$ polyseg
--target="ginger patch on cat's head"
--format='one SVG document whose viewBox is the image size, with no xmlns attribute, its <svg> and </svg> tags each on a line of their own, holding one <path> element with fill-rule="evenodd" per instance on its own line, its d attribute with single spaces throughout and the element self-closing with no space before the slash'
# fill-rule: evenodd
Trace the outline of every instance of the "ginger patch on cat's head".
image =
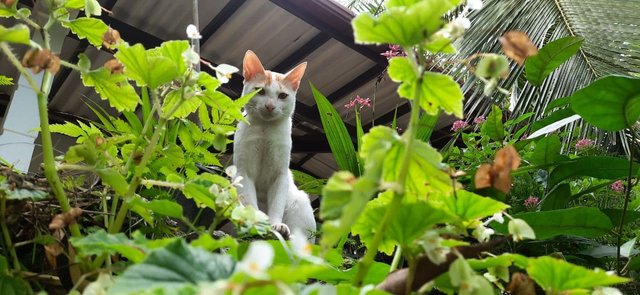
<svg viewBox="0 0 640 295">
<path fill-rule="evenodd" d="M 243 75 L 245 82 L 251 81 L 257 84 L 270 85 L 274 79 L 280 84 L 285 84 L 290 86 L 293 91 L 297 91 L 300 85 L 300 83 L 306 69 L 307 63 L 305 62 L 300 64 L 286 74 L 280 74 L 265 70 L 257 55 L 251 50 L 246 51 L 243 61 Z"/>
</svg>

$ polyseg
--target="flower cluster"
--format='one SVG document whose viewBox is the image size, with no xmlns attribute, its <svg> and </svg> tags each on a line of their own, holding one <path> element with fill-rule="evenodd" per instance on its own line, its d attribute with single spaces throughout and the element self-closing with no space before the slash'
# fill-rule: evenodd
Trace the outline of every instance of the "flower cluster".
<svg viewBox="0 0 640 295">
<path fill-rule="evenodd" d="M 442 245 L 443 240 L 440 236 L 436 231 L 427 231 L 422 238 L 421 245 L 424 249 L 430 261 L 437 265 L 439 265 L 446 261 L 447 256 L 450 252 L 450 248 Z"/>
<path fill-rule="evenodd" d="M 404 56 L 406 55 L 401 49 L 400 45 L 389 45 L 389 50 L 385 51 L 386 52 L 379 54 L 389 59 L 399 56 Z"/>
<path fill-rule="evenodd" d="M 474 125 L 475 124 L 478 125 L 484 123 L 486 121 L 486 117 L 484 116 L 479 116 L 477 117 L 473 120 Z"/>
<path fill-rule="evenodd" d="M 528 209 L 532 209 L 538 205 L 539 201 L 540 201 L 538 197 L 532 196 L 530 196 L 523 202 L 524 206 Z"/>
<path fill-rule="evenodd" d="M 582 150 L 590 148 L 594 146 L 594 141 L 589 139 L 579 139 L 575 145 L 576 150 Z"/>
<path fill-rule="evenodd" d="M 348 109 L 354 108 L 357 104 L 358 106 L 358 110 L 361 110 L 364 106 L 371 107 L 371 102 L 370 98 L 363 98 L 358 95 L 356 95 L 355 99 L 352 100 L 345 104 L 345 108 Z"/>
<path fill-rule="evenodd" d="M 457 120 L 452 124 L 451 131 L 456 132 L 460 131 L 465 128 L 468 127 L 468 123 L 462 120 Z"/>
<path fill-rule="evenodd" d="M 620 193 L 624 192 L 625 186 L 624 187 L 624 182 L 621 180 L 617 180 L 611 185 L 611 189 L 619 193 Z"/>
</svg>

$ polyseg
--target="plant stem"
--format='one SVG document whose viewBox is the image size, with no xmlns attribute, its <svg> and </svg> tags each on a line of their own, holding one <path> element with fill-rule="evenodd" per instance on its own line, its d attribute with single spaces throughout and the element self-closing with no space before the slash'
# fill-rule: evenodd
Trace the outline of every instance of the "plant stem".
<svg viewBox="0 0 640 295">
<path fill-rule="evenodd" d="M 409 268 L 409 272 L 406 281 L 405 294 L 407 295 L 411 294 L 413 288 L 412 287 L 414 280 L 417 268 L 417 263 L 416 259 L 412 258 L 408 259 Z"/>
<path fill-rule="evenodd" d="M 404 194 L 405 185 L 411 160 L 411 154 L 415 137 L 416 131 L 418 127 L 420 111 L 419 101 L 421 94 L 421 90 L 423 67 L 419 65 L 412 54 L 410 53 L 407 55 L 413 65 L 418 77 L 419 77 L 415 84 L 415 97 L 412 105 L 409 126 L 407 130 L 402 136 L 405 143 L 405 147 L 402 159 L 402 164 L 397 181 L 399 189 L 395 191 L 392 199 L 384 216 L 375 231 L 375 234 L 364 257 L 360 260 L 358 271 L 353 280 L 354 285 L 361 286 L 364 279 L 374 261 L 377 251 L 387 227 L 390 222 L 396 215 L 401 205 Z M 405 51 L 406 52 L 413 52 L 414 51 Z M 419 56 L 423 56 L 420 52 Z"/>
<path fill-rule="evenodd" d="M 142 185 L 150 185 L 154 186 L 163 187 L 181 190 L 184 189 L 184 184 L 180 183 L 163 181 L 150 179 L 142 179 L 141 182 Z"/>
<path fill-rule="evenodd" d="M 396 246 L 396 248 L 392 262 L 390 266 L 390 268 L 389 272 L 393 272 L 393 271 L 397 270 L 398 267 L 401 259 L 402 257 L 402 249 L 400 246 Z"/>
<path fill-rule="evenodd" d="M 21 269 L 19 260 L 16 253 L 14 244 L 12 242 L 11 238 L 9 234 L 9 230 L 6 224 L 6 220 L 5 216 L 6 210 L 6 199 L 4 196 L 0 196 L 0 225 L 2 229 L 5 246 L 10 253 L 11 257 L 13 261 L 14 269 L 19 272 Z"/>
<path fill-rule="evenodd" d="M 56 170 L 53 152 L 53 145 L 51 135 L 49 128 L 48 107 L 48 93 L 51 87 L 53 80 L 53 75 L 49 72 L 45 70 L 41 84 L 39 88 L 32 77 L 22 65 L 10 49 L 7 44 L 0 42 L 0 48 L 5 54 L 13 65 L 21 72 L 22 76 L 26 78 L 29 84 L 37 96 L 38 109 L 39 113 L 42 148 L 42 153 L 44 168 L 44 173 L 49 183 L 51 188 L 59 203 L 63 212 L 65 213 L 71 210 L 70 204 Z M 79 225 L 75 223 L 69 226 L 72 235 L 76 237 L 81 236 Z M 43 31 L 45 43 L 44 49 L 49 49 L 49 36 L 47 32 Z"/>
<path fill-rule="evenodd" d="M 617 237 L 616 258 L 616 271 L 619 276 L 622 270 L 621 267 L 621 251 L 622 237 L 624 226 L 625 217 L 628 206 L 629 201 L 632 187 L 631 178 L 632 180 L 634 156 L 633 158 L 634 145 L 636 139 L 634 130 L 630 129 L 631 137 L 631 141 L 629 144 L 629 168 L 627 178 L 627 184 L 625 192 L 625 199 L 618 229 Z"/>
</svg>

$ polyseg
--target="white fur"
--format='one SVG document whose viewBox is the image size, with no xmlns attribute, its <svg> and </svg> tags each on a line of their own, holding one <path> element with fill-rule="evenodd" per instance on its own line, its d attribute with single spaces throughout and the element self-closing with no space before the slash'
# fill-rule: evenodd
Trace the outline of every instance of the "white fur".
<svg viewBox="0 0 640 295">
<path fill-rule="evenodd" d="M 234 138 L 234 146 L 233 163 L 238 169 L 238 174 L 243 176 L 239 193 L 245 205 L 254 206 L 267 214 L 274 229 L 287 237 L 292 230 L 308 233 L 316 231 L 316 225 L 308 195 L 295 186 L 289 166 L 292 143 L 291 137 L 292 117 L 294 110 L 297 84 L 292 85 L 287 77 L 291 72 L 286 75 L 264 71 L 259 61 L 251 60 L 253 52 L 248 52 L 245 58 L 245 83 L 243 91 L 243 96 L 259 87 L 265 91 L 264 95 L 257 94 L 245 105 L 246 117 L 248 123 L 240 122 Z M 281 93 L 285 93 L 289 96 L 282 100 L 277 96 Z M 299 72 L 296 79 L 302 78 Z M 252 63 L 253 67 L 247 64 Z"/>
</svg>

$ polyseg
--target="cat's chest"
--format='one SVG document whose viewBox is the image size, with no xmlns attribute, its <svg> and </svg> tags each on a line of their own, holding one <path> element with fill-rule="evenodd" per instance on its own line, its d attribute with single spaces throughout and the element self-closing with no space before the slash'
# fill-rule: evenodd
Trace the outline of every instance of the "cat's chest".
<svg viewBox="0 0 640 295">
<path fill-rule="evenodd" d="M 291 147 L 291 135 L 290 131 L 283 128 L 275 128 L 271 126 L 248 126 L 246 125 L 238 130 L 234 144 L 234 161 L 237 166 L 247 173 L 249 177 L 256 177 L 270 175 L 276 172 L 280 172 L 287 169 L 290 157 Z"/>
</svg>

